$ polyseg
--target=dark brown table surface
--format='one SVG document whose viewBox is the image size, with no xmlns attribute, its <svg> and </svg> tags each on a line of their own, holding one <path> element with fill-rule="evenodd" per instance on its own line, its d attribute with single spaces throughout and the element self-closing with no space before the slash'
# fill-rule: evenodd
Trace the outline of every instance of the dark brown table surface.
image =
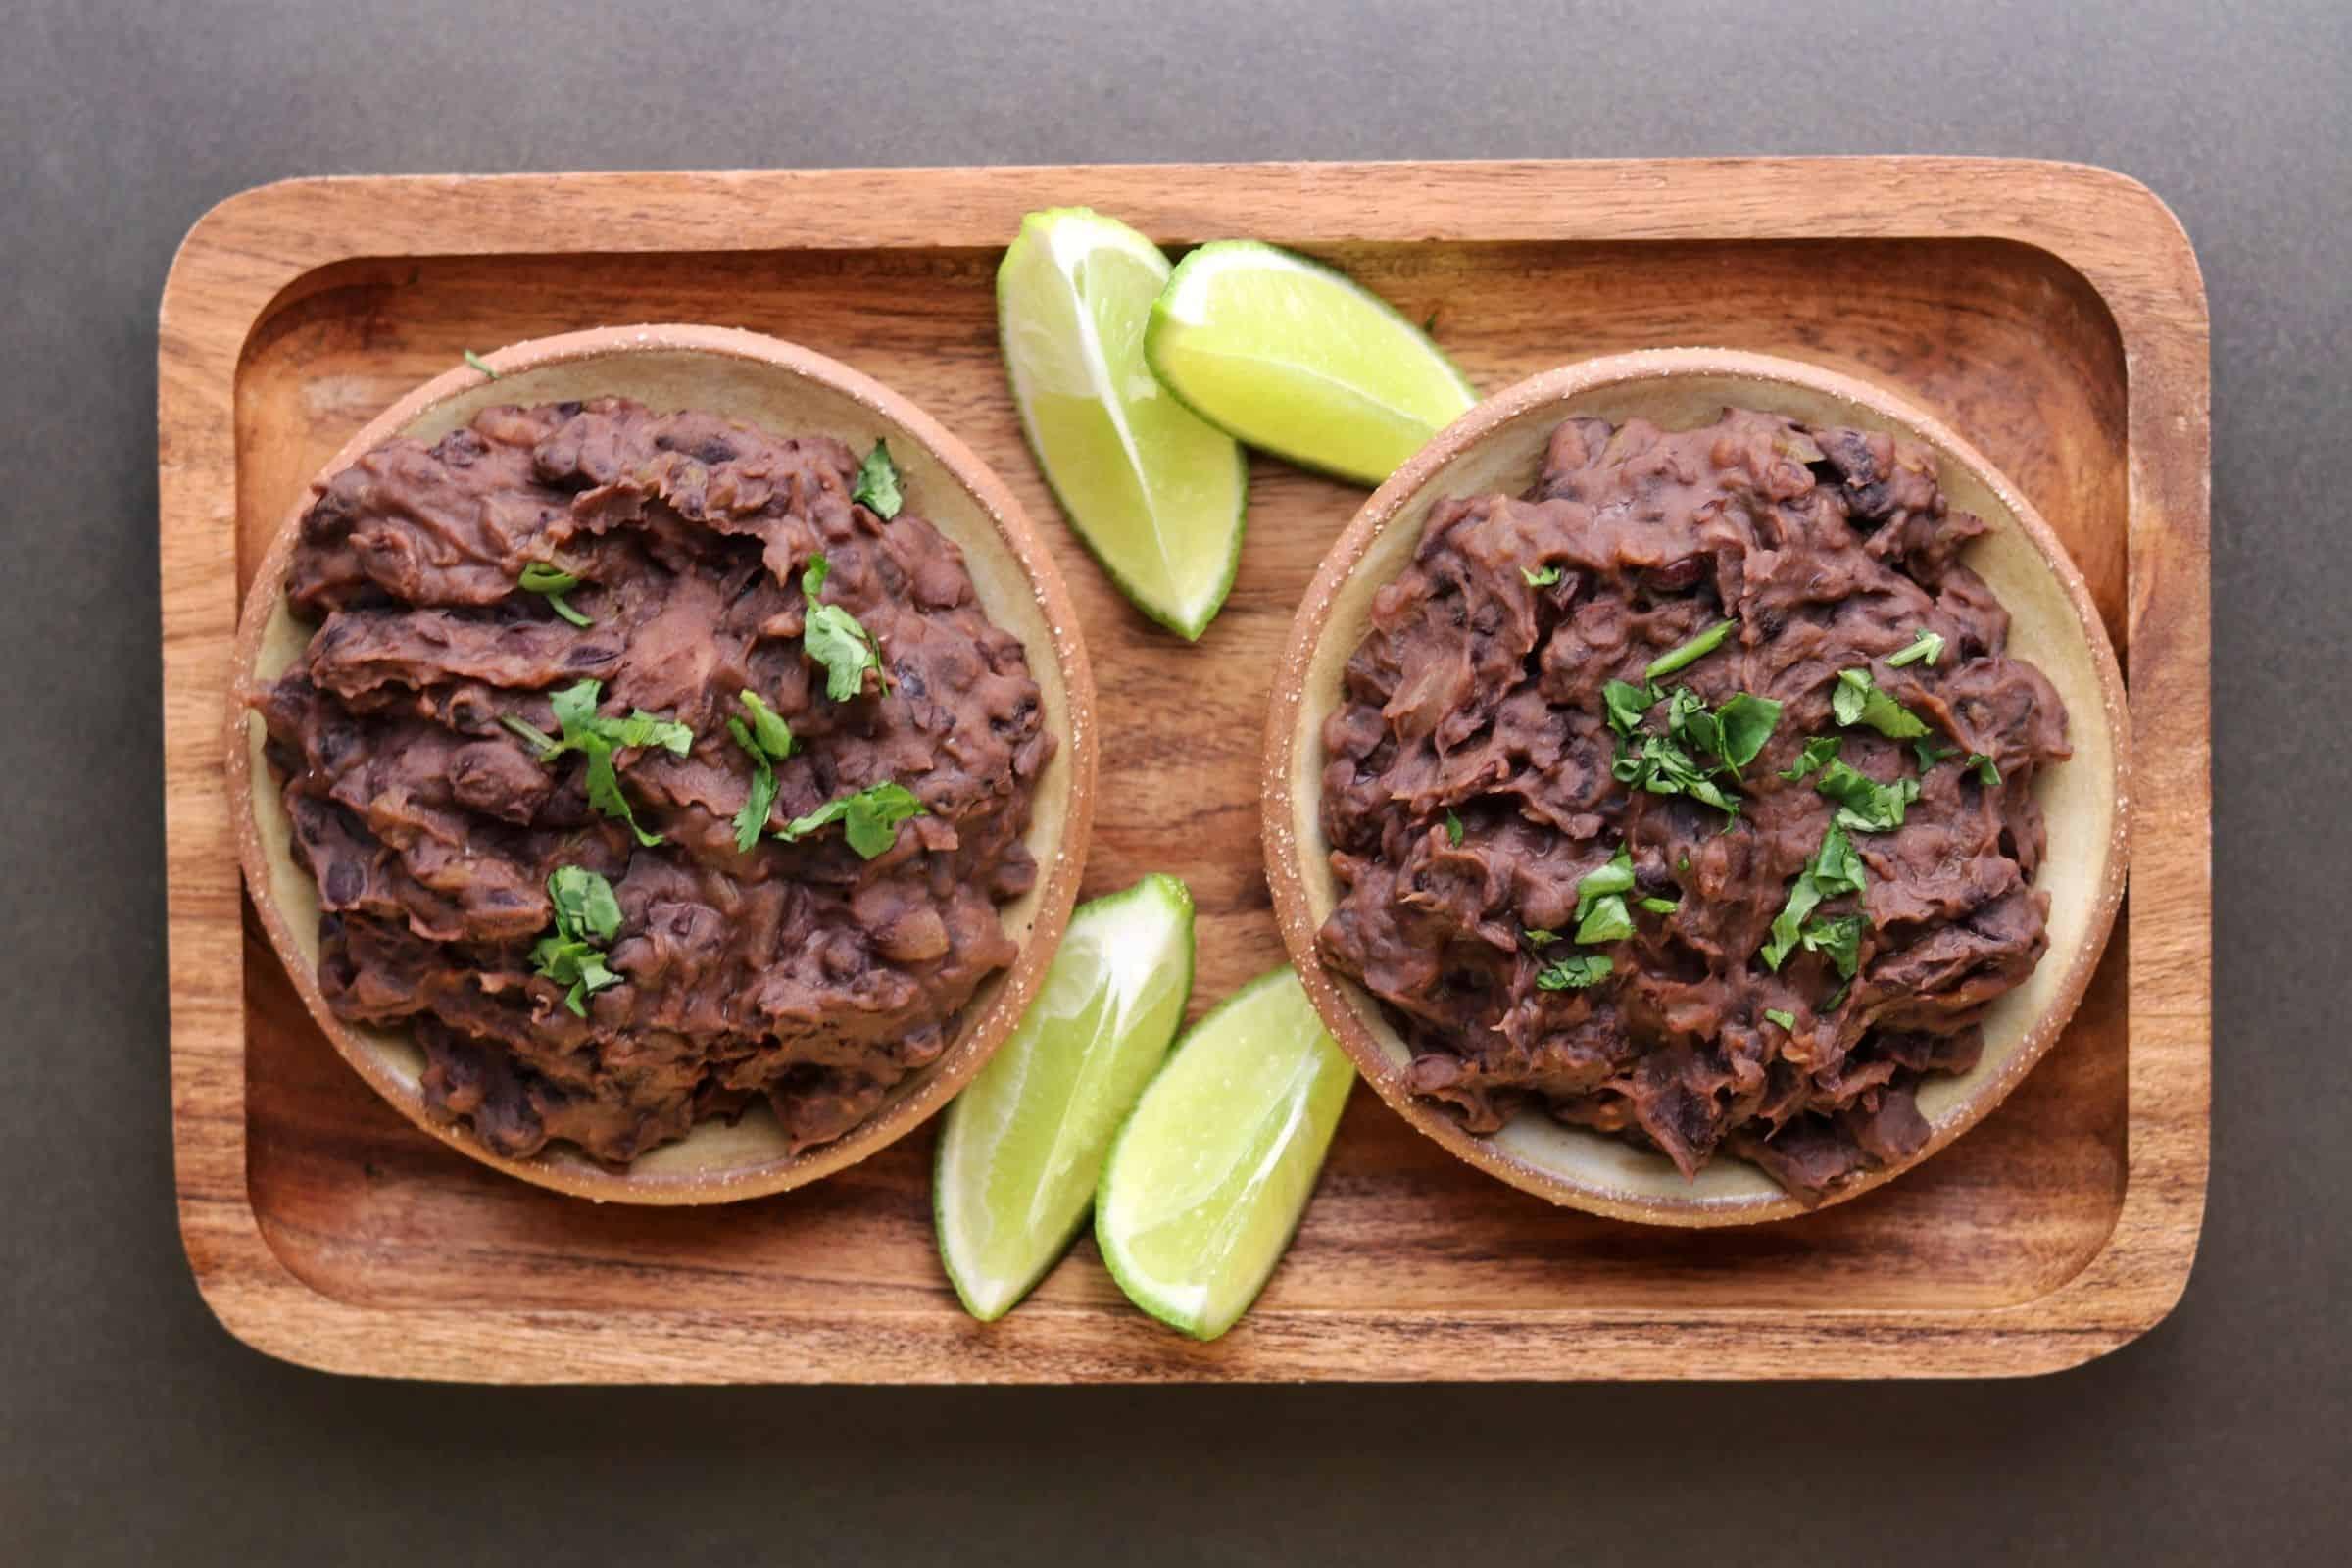
<svg viewBox="0 0 2352 1568">
<path fill-rule="evenodd" d="M 0 851 L 0 1539 L 22 1563 L 138 1562 L 1410 1561 L 1445 1552 L 1565 1561 L 2305 1561 L 2352 1548 L 2352 1343 L 2344 1288 L 2352 1285 L 2352 1032 L 2342 1024 L 2352 862 L 2348 810 L 2352 486 L 2352 9 L 2339 0 L 2265 5 L 1819 0 L 1776 18 L 1768 5 L 1417 7 L 1396 3 L 688 4 L 153 4 L 140 0 L 19 0 L 0 26 L 0 366 L 6 366 Z M 996 162 L 1906 151 L 2035 156 L 2106 163 L 2146 180 L 2180 213 L 2203 260 L 2213 315 L 2218 964 L 2212 1191 L 2200 1262 L 2178 1312 L 2139 1344 L 2065 1376 L 1992 1384 L 1302 1389 L 504 1391 L 335 1380 L 266 1360 L 229 1340 L 196 1298 L 174 1233 L 167 1097 L 155 535 L 155 303 L 175 242 L 208 205 L 248 184 L 296 173 Z"/>
</svg>

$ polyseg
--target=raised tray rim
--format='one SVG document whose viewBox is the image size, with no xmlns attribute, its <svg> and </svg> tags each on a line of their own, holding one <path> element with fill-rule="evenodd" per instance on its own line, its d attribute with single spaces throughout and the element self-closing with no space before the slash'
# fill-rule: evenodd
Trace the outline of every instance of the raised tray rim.
<svg viewBox="0 0 2352 1568">
<path fill-rule="evenodd" d="M 1158 215 L 1153 237 L 1180 243 L 1252 229 L 1316 240 L 1675 241 L 1869 238 L 2007 240 L 2042 249 L 2082 275 L 2112 316 L 2127 365 L 2130 676 L 2137 853 L 2132 872 L 2126 1184 L 2113 1232 L 2081 1271 L 2046 1294 L 2009 1306 L 1785 1312 L 1562 1308 L 1443 1314 L 1382 1310 L 1297 1314 L 1242 1366 L 1188 1356 L 1143 1375 L 1192 1381 L 2020 1375 L 2074 1366 L 2136 1338 L 2168 1314 L 2187 1283 L 2201 1227 L 2210 1150 L 2209 326 L 2202 280 L 2187 235 L 2160 198 L 2131 177 L 2089 166 L 1993 159 L 1870 158 L 1102 166 L 300 178 L 231 195 L 194 224 L 167 275 L 159 318 L 159 452 L 172 1096 L 179 1230 L 202 1298 L 232 1335 L 268 1354 L 338 1372 L 492 1382 L 1088 1382 L 1138 1376 L 1133 1369 L 993 1356 L 983 1334 L 942 1351 L 921 1336 L 876 1336 L 873 1312 L 736 1321 L 722 1333 L 680 1333 L 682 1314 L 368 1307 L 318 1294 L 277 1258 L 246 1200 L 240 893 L 218 738 L 235 618 L 234 376 L 252 331 L 321 268 L 384 256 L 546 254 L 551 205 L 625 195 L 631 220 L 599 235 L 599 252 L 1000 247 L 1024 209 L 1083 197 Z M 1409 189 L 1413 220 L 1402 223 L 1382 187 Z"/>
</svg>

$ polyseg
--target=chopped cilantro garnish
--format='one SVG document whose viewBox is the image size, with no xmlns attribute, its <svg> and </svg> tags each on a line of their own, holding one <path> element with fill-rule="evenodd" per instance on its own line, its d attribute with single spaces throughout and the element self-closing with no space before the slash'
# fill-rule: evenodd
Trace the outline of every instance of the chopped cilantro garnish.
<svg viewBox="0 0 2352 1568">
<path fill-rule="evenodd" d="M 859 467 L 852 492 L 852 502 L 865 506 L 886 521 L 895 518 L 903 505 L 899 470 L 888 453 L 886 441 L 879 438 Z"/>
<path fill-rule="evenodd" d="M 909 790 L 894 781 L 885 781 L 833 800 L 789 823 L 778 836 L 794 842 L 837 820 L 843 822 L 847 842 L 862 858 L 871 859 L 888 851 L 895 843 L 898 825 L 914 816 L 927 814 L 927 808 Z"/>
<path fill-rule="evenodd" d="M 1923 626 L 1916 629 L 1916 641 L 1885 659 L 1885 662 L 1890 667 L 1901 667 L 1922 660 L 1932 666 L 1937 663 L 1945 647 L 1945 638 Z"/>
<path fill-rule="evenodd" d="M 1742 692 L 1736 693 L 1711 712 L 1702 699 L 1687 687 L 1678 687 L 1669 702 L 1668 731 L 1677 741 L 1719 758 L 1736 780 L 1740 769 L 1754 760 L 1777 727 L 1782 709 L 1781 703 Z"/>
<path fill-rule="evenodd" d="M 1790 767 L 1780 771 L 1778 776 L 1785 780 L 1797 781 L 1837 757 L 1842 745 L 1842 737 L 1833 735 L 1811 737 L 1796 762 Z"/>
<path fill-rule="evenodd" d="M 1945 759 L 1958 755 L 1957 749 L 1938 746 L 1931 738 L 1924 736 L 1913 740 L 1913 749 L 1923 775 Z"/>
<path fill-rule="evenodd" d="M 1603 694 L 1607 719 L 1610 725 L 1622 735 L 1631 737 L 1640 726 L 1646 711 L 1659 699 L 1655 690 L 1613 679 L 1604 684 Z"/>
<path fill-rule="evenodd" d="M 764 828 L 775 799 L 776 782 L 771 760 L 740 719 L 731 716 L 725 721 L 730 735 L 751 758 L 753 770 L 746 802 L 733 818 L 736 847 L 740 853 L 748 853 L 756 844 Z"/>
<path fill-rule="evenodd" d="M 1974 770 L 1982 784 L 1986 788 L 1998 787 L 2003 779 L 1993 759 L 1983 753 L 1971 753 L 1966 760 L 1964 765 Z"/>
<path fill-rule="evenodd" d="M 1595 900 L 1581 920 L 1574 937 L 1579 944 L 1595 945 L 1627 939 L 1635 934 L 1635 927 L 1624 895 L 1612 894 Z"/>
<path fill-rule="evenodd" d="M 1449 808 L 1445 814 L 1444 825 L 1449 844 L 1454 847 L 1458 847 L 1462 844 L 1464 836 L 1464 827 L 1459 817 Z"/>
<path fill-rule="evenodd" d="M 1611 859 L 1580 880 L 1578 887 L 1576 941 L 1581 944 L 1595 944 L 1621 940 L 1633 936 L 1635 929 L 1624 895 L 1636 885 L 1629 850 L 1621 846 Z"/>
<path fill-rule="evenodd" d="M 1643 897 L 1638 901 L 1640 907 L 1648 912 L 1670 914 L 1679 910 L 1681 901 L 1656 897 Z"/>
<path fill-rule="evenodd" d="M 586 1017 L 585 997 L 620 981 L 622 977 L 607 968 L 602 951 L 617 933 L 622 916 L 615 895 L 605 876 L 568 863 L 556 868 L 547 883 L 556 934 L 539 939 L 530 954 L 537 973 L 568 988 L 564 1003 L 576 1014 Z"/>
<path fill-rule="evenodd" d="M 744 689 L 739 692 L 739 703 L 750 715 L 750 731 L 755 743 L 772 761 L 785 760 L 793 751 L 794 739 L 787 723 L 755 691 Z"/>
<path fill-rule="evenodd" d="M 837 605 L 820 602 L 818 596 L 831 567 L 824 555 L 813 556 L 801 580 L 807 605 L 803 645 L 809 659 L 827 669 L 826 695 L 834 702 L 845 702 L 860 694 L 866 670 L 875 670 L 887 690 L 890 681 L 882 670 L 877 641 L 851 612 Z"/>
<path fill-rule="evenodd" d="M 640 844 L 649 847 L 664 842 L 662 835 L 647 832 L 637 824 L 613 764 L 614 750 L 658 746 L 683 758 L 691 751 L 693 731 L 685 724 L 662 718 L 641 709 L 622 718 L 600 716 L 596 710 L 603 683 L 590 677 L 550 695 L 550 702 L 563 732 L 559 741 L 519 718 L 510 714 L 501 719 L 509 729 L 536 747 L 543 763 L 570 751 L 580 751 L 587 759 L 585 783 L 588 800 L 599 810 L 625 822 Z"/>
<path fill-rule="evenodd" d="M 1786 1032 L 1793 1033 L 1796 1021 L 1793 1013 L 1784 1009 L 1767 1008 L 1763 1010 L 1763 1017 L 1776 1024 Z"/>
<path fill-rule="evenodd" d="M 1864 866 L 1838 823 L 1833 820 L 1820 846 L 1791 884 L 1787 904 L 1771 925 L 1770 937 L 1759 952 L 1768 967 L 1777 972 L 1789 953 L 1802 943 L 1809 948 L 1820 948 L 1817 932 L 1829 922 L 1809 920 L 1823 901 L 1845 894 L 1861 895 L 1864 884 Z"/>
<path fill-rule="evenodd" d="M 1622 845 L 1610 859 L 1579 880 L 1576 915 L 1581 920 L 1600 898 L 1629 891 L 1637 884 L 1629 850 Z"/>
<path fill-rule="evenodd" d="M 1547 564 L 1538 569 L 1520 568 L 1523 579 L 1532 588 L 1547 587 L 1558 583 L 1563 575 L 1562 568 L 1555 564 Z"/>
<path fill-rule="evenodd" d="M 1550 991 L 1587 988 L 1608 977 L 1614 967 L 1611 958 L 1603 954 L 1570 954 L 1544 967 L 1537 974 L 1535 982 L 1540 989 Z"/>
<path fill-rule="evenodd" d="M 592 618 L 569 604 L 566 595 L 580 584 L 580 577 L 548 564 L 534 562 L 526 564 L 518 575 L 517 584 L 523 591 L 543 595 L 556 612 L 573 625 L 583 627 L 593 624 Z"/>
<path fill-rule="evenodd" d="M 1878 688 L 1868 668 L 1841 669 L 1833 693 L 1833 711 L 1838 723 L 1849 726 L 1861 723 L 1892 739 L 1908 739 L 1929 733 L 1927 723 Z"/>
<path fill-rule="evenodd" d="M 1638 751 L 1621 743 L 1612 775 L 1620 782 L 1660 795 L 1683 794 L 1737 816 L 1740 808 L 1678 744 L 1657 735 L 1642 735 Z"/>
<path fill-rule="evenodd" d="M 1522 939 L 1527 946 L 1538 949 L 1547 946 L 1559 940 L 1557 933 L 1548 929 L 1531 928 L 1522 930 Z"/>
<path fill-rule="evenodd" d="M 753 774 L 746 802 L 733 820 L 737 851 L 749 853 L 764 828 L 777 791 L 773 763 L 790 757 L 794 740 L 784 719 L 754 692 L 746 688 L 739 693 L 739 703 L 752 717 L 748 727 L 742 719 L 730 716 L 726 727 L 738 745 L 752 759 Z"/>
<path fill-rule="evenodd" d="M 500 373 L 486 363 L 485 359 L 469 348 L 463 350 L 463 358 L 465 363 L 490 380 L 494 381 L 500 378 Z"/>
<path fill-rule="evenodd" d="M 1820 952 L 1829 957 L 1841 978 L 1850 980 L 1859 968 L 1859 943 L 1864 923 L 1858 913 L 1808 920 L 1802 934 L 1802 943 L 1806 950 Z"/>
<path fill-rule="evenodd" d="M 1818 791 L 1840 805 L 1835 818 L 1838 825 L 1861 832 L 1887 832 L 1903 825 L 1906 806 L 1919 798 L 1918 781 L 1907 776 L 1885 785 L 1837 759 L 1826 764 L 1815 786 Z"/>
</svg>

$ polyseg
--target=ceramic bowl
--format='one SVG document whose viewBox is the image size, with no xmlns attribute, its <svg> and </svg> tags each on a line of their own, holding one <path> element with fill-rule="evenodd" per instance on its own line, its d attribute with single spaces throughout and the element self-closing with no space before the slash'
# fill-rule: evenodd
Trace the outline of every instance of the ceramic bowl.
<svg viewBox="0 0 2352 1568">
<path fill-rule="evenodd" d="M 1409 563 L 1431 506 L 1452 495 L 1524 492 L 1534 481 L 1550 432 L 1568 415 L 1646 418 L 1669 431 L 1708 423 L 1728 405 L 1912 437 L 1934 449 L 1949 502 L 1990 525 L 1963 559 L 1991 585 L 2013 616 L 2010 651 L 2043 670 L 2068 706 L 2074 757 L 2035 780 L 2051 848 L 2034 884 L 2050 894 L 2049 950 L 2029 981 L 1993 1004 L 1981 1062 L 1968 1074 L 1928 1078 L 1917 1097 L 1932 1135 L 1911 1160 L 1853 1179 L 1829 1198 L 1839 1202 L 1886 1182 L 1943 1149 L 1991 1110 L 2055 1041 L 2076 1009 L 2105 945 L 2122 892 L 2127 853 L 2127 709 L 2115 656 L 2082 581 L 2058 539 L 2014 485 L 1941 421 L 1876 385 L 1799 362 L 1733 351 L 1677 349 L 1606 356 L 1540 374 L 1481 404 L 1442 432 L 1371 496 L 1321 565 L 1294 625 L 1269 712 L 1261 805 L 1266 864 L 1285 942 L 1323 1018 L 1382 1098 L 1417 1128 L 1480 1169 L 1552 1201 L 1618 1218 L 1687 1227 L 1786 1218 L 1807 1210 L 1755 1165 L 1722 1154 L 1689 1182 L 1663 1154 L 1527 1111 L 1491 1137 L 1472 1137 L 1447 1110 L 1406 1090 L 1407 1045 L 1374 998 L 1323 966 L 1315 936 L 1338 900 L 1319 813 L 1323 722 L 1339 701 L 1344 666 L 1367 630 L 1372 596 Z"/>
<path fill-rule="evenodd" d="M 1093 682 L 1068 593 L 1047 551 L 1004 481 L 929 415 L 870 378 L 811 350 L 750 332 L 685 324 L 597 329 L 521 342 L 485 357 L 497 378 L 470 368 L 453 369 L 410 393 L 368 424 L 330 461 L 276 533 L 246 595 L 239 632 L 227 779 L 247 887 L 268 935 L 318 1027 L 364 1079 L 420 1129 L 477 1160 L 548 1188 L 599 1200 L 657 1204 L 718 1202 L 792 1189 L 845 1167 L 898 1139 L 945 1104 L 1013 1028 L 1040 981 L 1074 902 L 1089 837 L 1096 757 Z M 952 1044 L 847 1136 L 795 1156 L 764 1102 L 731 1124 L 714 1119 L 614 1170 L 563 1144 L 524 1160 L 502 1156 L 426 1113 L 418 1082 L 424 1054 L 404 1033 L 352 1025 L 333 1015 L 318 984 L 318 890 L 290 853 L 290 821 L 263 758 L 263 725 L 243 707 L 242 694 L 279 674 L 299 656 L 314 629 L 291 614 L 282 590 L 301 518 L 328 478 L 368 450 L 398 434 L 433 441 L 490 406 L 584 399 L 608 395 L 628 396 L 659 411 L 701 409 L 780 433 L 827 432 L 859 451 L 885 437 L 907 484 L 909 505 L 960 548 L 986 612 L 1024 643 L 1057 751 L 1038 781 L 1028 842 L 1041 870 L 1033 890 L 1000 909 L 1020 956 L 975 994 Z"/>
</svg>

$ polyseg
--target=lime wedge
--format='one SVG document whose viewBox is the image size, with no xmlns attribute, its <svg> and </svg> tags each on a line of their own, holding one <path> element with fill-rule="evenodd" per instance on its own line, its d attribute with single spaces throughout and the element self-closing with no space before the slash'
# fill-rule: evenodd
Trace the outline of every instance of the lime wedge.
<svg viewBox="0 0 2352 1568">
<path fill-rule="evenodd" d="M 1030 213 L 998 270 L 1000 337 L 1021 424 L 1038 463 L 1074 530 L 1127 597 L 1146 614 L 1189 639 L 1198 639 L 1226 599 L 1238 563 L 1246 499 L 1247 460 L 1238 445 L 1178 403 L 1152 375 L 1143 362 L 1143 336 L 1152 306 L 1171 272 L 1164 255 L 1140 233 L 1083 208 Z"/>
<path fill-rule="evenodd" d="M 1106 1265 L 1129 1298 L 1152 1316 L 1201 1340 L 1214 1339 L 1231 1327 L 1258 1295 L 1298 1227 L 1355 1074 L 1325 1029 L 1292 968 L 1285 966 L 1248 984 L 1193 1027 L 1120 1131 L 1104 1169 L 1096 1206 L 1096 1237 Z"/>
<path fill-rule="evenodd" d="M 1242 441 L 1303 466 L 1377 486 L 1440 429 L 1474 405 L 1477 393 L 1429 338 L 1383 301 L 1329 267 L 1260 242 L 1230 240 L 1205 244 L 1185 257 L 1152 310 L 1145 350 L 1151 369 L 1183 402 Z"/>
<path fill-rule="evenodd" d="M 1037 997 L 1015 1030 L 947 1110 L 937 1148 L 934 1198 L 937 1238 L 945 1269 L 967 1312 L 991 1322 L 1015 1305 L 1064 1252 L 1083 1222 L 1111 1138 L 1166 1056 L 1190 997 L 1194 952 L 1192 900 L 1183 881 L 1152 874 L 1125 891 L 1091 902 L 1074 912 Z"/>
</svg>

